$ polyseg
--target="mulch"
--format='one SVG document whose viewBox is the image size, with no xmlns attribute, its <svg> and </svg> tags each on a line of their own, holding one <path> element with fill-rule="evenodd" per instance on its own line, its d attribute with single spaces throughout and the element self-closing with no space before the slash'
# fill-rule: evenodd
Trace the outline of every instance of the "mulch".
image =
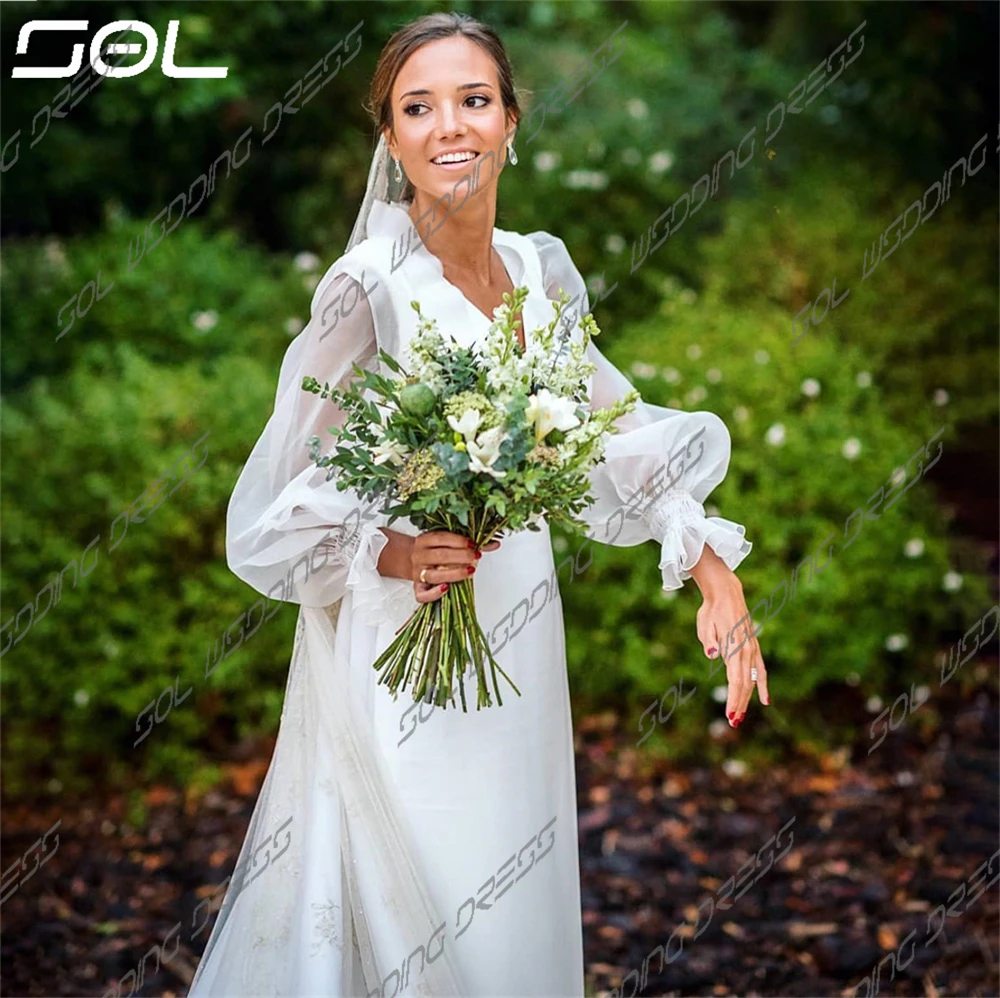
<svg viewBox="0 0 1000 998">
<path fill-rule="evenodd" d="M 903 724 L 870 756 L 866 712 L 855 744 L 815 758 L 801 756 L 761 772 L 650 762 L 612 713 L 577 718 L 576 731 L 583 917 L 588 995 L 607 995 L 628 976 L 622 995 L 690 995 L 998 995 L 1000 837 L 998 802 L 998 707 L 994 660 L 982 659 L 975 675 L 987 676 L 980 687 L 962 694 L 957 681 L 935 690 L 928 710 L 937 724 Z M 193 909 L 230 874 L 273 748 L 271 739 L 226 766 L 229 783 L 197 800 L 169 787 L 155 787 L 144 792 L 149 821 L 141 832 L 129 827 L 126 796 L 42 806 L 6 806 L 2 869 L 6 870 L 60 818 L 58 851 L 3 903 L 0 993 L 5 996 L 102 996 L 181 920 L 183 927 L 178 955 L 154 973 L 152 957 L 139 995 L 184 996 L 209 932 L 191 939 Z M 735 743 L 765 721 L 756 703 L 739 731 L 722 735 Z M 878 990 L 872 975 L 882 960 Z"/>
</svg>

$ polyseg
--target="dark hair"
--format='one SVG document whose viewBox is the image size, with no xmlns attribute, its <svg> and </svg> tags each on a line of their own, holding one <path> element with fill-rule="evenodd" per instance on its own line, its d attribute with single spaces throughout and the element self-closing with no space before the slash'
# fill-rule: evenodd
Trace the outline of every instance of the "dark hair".
<svg viewBox="0 0 1000 998">
<path fill-rule="evenodd" d="M 382 50 L 371 81 L 367 110 L 376 125 L 376 139 L 382 131 L 393 127 L 391 92 L 398 73 L 411 54 L 425 44 L 439 39 L 460 35 L 479 45 L 492 58 L 497 70 L 503 107 L 509 117 L 511 113 L 520 118 L 520 109 L 511 67 L 503 43 L 493 29 L 467 14 L 452 12 L 439 12 L 420 17 L 399 29 L 392 35 Z M 415 191 L 408 178 L 402 195 L 404 200 L 412 200 Z"/>
</svg>

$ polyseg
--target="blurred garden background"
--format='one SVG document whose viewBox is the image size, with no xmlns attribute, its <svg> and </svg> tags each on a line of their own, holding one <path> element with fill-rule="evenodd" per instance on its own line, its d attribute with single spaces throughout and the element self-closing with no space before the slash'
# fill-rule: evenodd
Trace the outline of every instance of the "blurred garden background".
<svg viewBox="0 0 1000 998">
<path fill-rule="evenodd" d="M 695 632 L 698 588 L 661 592 L 657 545 L 594 548 L 593 563 L 575 578 L 561 574 L 571 686 L 580 741 L 581 836 L 598 827 L 597 856 L 625 811 L 594 818 L 637 773 L 710 773 L 736 787 L 805 759 L 827 773 L 869 764 L 873 737 L 892 723 L 877 766 L 913 745 L 932 745 L 965 708 L 979 710 L 975 737 L 994 744 L 969 770 L 995 772 L 996 633 L 969 656 L 978 623 L 997 602 L 998 388 L 998 5 L 991 2 L 546 2 L 49 2 L 0 6 L 3 150 L 0 390 L 2 394 L 2 746 L 6 868 L 62 814 L 147 871 L 183 864 L 147 859 L 162 847 L 161 804 L 194 821 L 202 802 L 228 786 L 243 802 L 225 813 L 245 824 L 279 723 L 297 608 L 287 605 L 206 679 L 206 654 L 259 597 L 226 568 L 225 509 L 239 472 L 271 411 L 282 354 L 307 320 L 312 289 L 346 244 L 365 187 L 374 131 L 362 105 L 381 47 L 398 26 L 430 10 L 465 10 L 499 29 L 513 64 L 526 118 L 500 186 L 497 226 L 560 235 L 592 290 L 602 349 L 651 403 L 717 412 L 733 435 L 729 477 L 706 501 L 707 511 L 744 524 L 755 549 L 739 569 L 749 607 L 757 607 L 812 553 L 827 564 L 776 612 L 755 611 L 774 705 L 753 701 L 744 727 L 732 732 Z M 115 18 L 142 17 L 165 39 L 169 20 L 180 19 L 177 64 L 229 66 L 226 79 L 170 79 L 159 67 L 66 96 L 63 81 L 10 79 L 11 65 L 66 64 L 67 36 L 33 36 L 31 56 L 15 56 L 20 26 L 32 17 L 89 19 L 88 35 Z M 207 435 L 207 461 L 153 513 L 121 519 L 144 490 Z M 995 780 L 923 800 L 937 815 L 973 797 L 995 817 L 966 820 L 972 856 L 996 838 Z M 889 510 L 850 522 L 897 475 L 939 430 L 940 458 Z M 629 969 L 612 919 L 588 934 L 588 980 L 597 990 Z M 625 20 L 623 55 L 555 113 L 552 95 Z M 359 54 L 303 105 L 295 86 L 361 20 Z M 177 197 L 229 151 L 240 168 L 219 170 L 199 209 L 179 222 Z M 685 196 L 700 202 L 709 175 L 713 191 L 658 248 L 664 210 Z M 70 928 L 127 924 L 130 902 L 81 927 L 53 897 L 48 917 Z M 61 569 L 87 552 L 85 574 L 42 616 Z M 61 969 L 57 990 L 5 990 L 6 994 L 79 994 L 81 970 Z M 137 745 L 140 711 L 170 701 L 169 714 Z M 863 975 L 817 959 L 808 970 L 849 985 Z M 101 995 L 117 963 L 95 963 L 91 992 Z M 695 775 L 666 798 L 723 786 Z M 681 682 L 696 695 L 671 712 L 665 693 Z M 137 261 L 145 230 L 153 242 L 173 201 L 169 232 Z M 579 537 L 555 535 L 557 563 L 580 548 Z M 594 911 L 615 904 L 613 883 L 591 901 Z M 595 776 L 612 751 L 624 767 Z M 890 945 L 875 929 L 872 960 Z M 947 656 L 970 633 L 954 671 Z M 722 980 L 716 966 L 692 991 Z M 966 860 L 943 879 L 964 880 Z M 25 883 L 15 903 L 43 887 Z M 935 182 L 948 186 L 934 212 Z M 766 792 L 788 799 L 776 778 Z"/>
</svg>

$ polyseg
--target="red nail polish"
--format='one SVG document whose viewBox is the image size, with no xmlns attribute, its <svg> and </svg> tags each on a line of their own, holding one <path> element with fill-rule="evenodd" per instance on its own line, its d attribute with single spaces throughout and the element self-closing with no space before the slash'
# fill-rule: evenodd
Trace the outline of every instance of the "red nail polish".
<svg viewBox="0 0 1000 998">
<path fill-rule="evenodd" d="M 449 584 L 443 584 L 439 587 L 442 592 L 446 592 L 449 588 Z"/>
<path fill-rule="evenodd" d="M 472 575 L 475 571 L 475 566 L 473 565 L 469 565 L 468 568 L 468 574 Z"/>
<path fill-rule="evenodd" d="M 735 716 L 735 712 L 734 711 L 731 711 L 727 712 L 727 718 L 731 721 L 733 720 Z"/>
<path fill-rule="evenodd" d="M 745 718 L 746 714 L 745 712 L 741 712 L 739 716 L 738 721 L 741 722 Z"/>
<path fill-rule="evenodd" d="M 475 557 L 478 561 L 482 556 L 482 552 L 477 550 L 475 553 Z"/>
</svg>

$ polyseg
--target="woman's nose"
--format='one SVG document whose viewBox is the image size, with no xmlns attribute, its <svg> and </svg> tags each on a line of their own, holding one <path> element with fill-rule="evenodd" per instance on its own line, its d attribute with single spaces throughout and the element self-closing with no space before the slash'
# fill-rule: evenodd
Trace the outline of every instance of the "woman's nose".
<svg viewBox="0 0 1000 998">
<path fill-rule="evenodd" d="M 447 102 L 442 105 L 439 121 L 439 131 L 445 135 L 461 134 L 464 130 L 464 121 L 459 109 Z"/>
</svg>

